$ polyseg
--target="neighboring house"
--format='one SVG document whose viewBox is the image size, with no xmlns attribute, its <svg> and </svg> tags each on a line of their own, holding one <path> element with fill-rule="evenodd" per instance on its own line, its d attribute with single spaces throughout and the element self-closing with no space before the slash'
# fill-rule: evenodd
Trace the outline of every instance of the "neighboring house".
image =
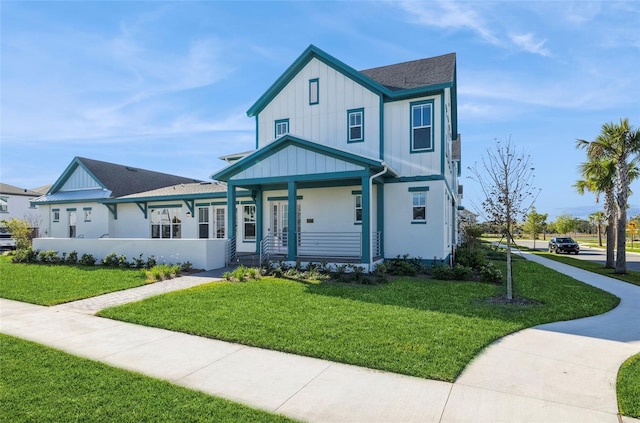
<svg viewBox="0 0 640 423">
<path fill-rule="evenodd" d="M 47 193 L 33 202 L 41 211 L 45 237 L 34 241 L 35 248 L 91 253 L 100 259 L 110 251 L 131 256 L 154 255 L 173 262 L 190 260 L 195 267 L 216 268 L 243 254 L 259 255 L 275 260 L 360 264 L 368 270 L 385 258 L 407 255 L 428 262 L 448 262 L 456 245 L 462 188 L 458 179 L 460 175 L 460 137 L 457 131 L 456 61 L 455 53 L 362 71 L 358 71 L 311 45 L 247 112 L 256 120 L 256 150 L 220 157 L 230 165 L 211 176 L 214 182 L 200 181 L 76 157 Z"/>
<path fill-rule="evenodd" d="M 238 251 L 254 251 L 290 261 L 356 262 L 368 268 L 383 259 L 405 254 L 429 262 L 448 261 L 457 242 L 457 226 L 462 191 L 459 183 L 461 154 L 457 123 L 456 55 L 450 54 L 361 71 L 357 71 L 314 46 L 310 46 L 258 100 L 247 113 L 256 119 L 256 151 L 223 157 L 232 164 L 213 175 L 213 179 L 228 182 L 227 203 L 233 203 L 239 189 L 251 190 L 255 206 L 247 205 L 237 218 L 238 226 L 230 224 L 236 221 L 235 208 L 229 211 L 229 236 L 237 245 Z M 248 223 L 255 225 L 255 230 L 247 234 L 244 229 Z"/>
<path fill-rule="evenodd" d="M 21 188 L 0 182 L 0 220 L 9 220 L 13 218 L 27 221 L 33 228 L 38 228 L 38 215 L 36 207 L 31 204 L 32 200 L 42 195 L 36 191 Z"/>
</svg>

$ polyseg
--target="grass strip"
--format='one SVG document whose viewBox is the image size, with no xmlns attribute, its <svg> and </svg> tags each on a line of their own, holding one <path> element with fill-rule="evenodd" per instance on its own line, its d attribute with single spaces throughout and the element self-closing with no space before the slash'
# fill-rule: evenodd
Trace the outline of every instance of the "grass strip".
<svg viewBox="0 0 640 423">
<path fill-rule="evenodd" d="M 540 256 L 579 268 L 585 270 L 613 278 L 636 285 L 640 286 L 640 272 L 636 271 L 628 270 L 626 274 L 616 274 L 614 269 L 605 268 L 603 264 L 571 257 L 567 255 L 559 255 L 546 252 L 534 251 L 532 250 L 533 253 Z"/>
<path fill-rule="evenodd" d="M 617 390 L 618 402 L 620 414 L 631 417 L 640 418 L 640 353 L 626 360 L 619 370 L 617 380 Z"/>
<path fill-rule="evenodd" d="M 94 266 L 51 265 L 12 263 L 9 256 L 0 256 L 0 297 L 41 305 L 53 305 L 95 296 L 107 293 L 144 285 L 146 279 L 140 270 L 132 269 L 106 268 Z"/>
<path fill-rule="evenodd" d="M 169 383 L 81 358 L 37 344 L 0 334 L 0 403 L 2 407 L 0 422 L 135 422 L 220 422 L 224 421 L 243 422 L 279 422 L 292 421 L 286 418 L 250 408 L 230 401 L 173 385 Z"/>
<path fill-rule="evenodd" d="M 488 344 L 512 332 L 543 323 L 566 320 L 603 313 L 614 307 L 619 301 L 616 297 L 532 262 L 522 260 L 514 263 L 515 294 L 537 301 L 530 305 L 496 304 L 487 300 L 502 293 L 503 286 L 473 282 L 449 282 L 403 277 L 383 285 L 369 286 L 328 283 L 312 283 L 270 278 L 242 283 L 222 282 L 155 297 L 139 302 L 101 311 L 101 316 L 255 346 L 426 378 L 453 381 L 470 361 Z"/>
</svg>

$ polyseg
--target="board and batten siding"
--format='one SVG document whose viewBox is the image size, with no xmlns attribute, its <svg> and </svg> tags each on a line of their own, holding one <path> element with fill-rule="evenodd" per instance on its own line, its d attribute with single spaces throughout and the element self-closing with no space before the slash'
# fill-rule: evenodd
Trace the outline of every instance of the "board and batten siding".
<svg viewBox="0 0 640 423">
<path fill-rule="evenodd" d="M 86 189 L 100 189 L 102 188 L 95 180 L 86 170 L 81 167 L 77 167 L 61 188 L 60 191 L 68 191 Z"/>
<path fill-rule="evenodd" d="M 392 102 L 385 103 L 384 142 L 384 160 L 388 164 L 402 176 L 441 175 L 441 132 L 442 126 L 441 95 Z M 410 117 L 411 103 L 425 100 L 433 100 L 433 134 L 434 150 L 430 152 L 423 152 L 411 153 L 411 124 Z"/>
<path fill-rule="evenodd" d="M 367 157 L 379 158 L 380 126 L 380 97 L 341 73 L 314 58 L 295 76 L 258 115 L 258 147 L 262 147 L 275 139 L 275 120 L 289 119 L 289 133 L 300 138 Z M 364 108 L 364 142 L 347 143 L 347 110 Z M 319 82 L 319 103 L 313 105 L 309 105 L 309 81 L 317 78 Z"/>
<path fill-rule="evenodd" d="M 276 177 L 311 174 L 320 174 L 363 170 L 363 167 L 346 161 L 326 156 L 326 155 L 295 146 L 288 146 L 245 170 L 238 173 L 230 178 L 232 180 L 238 180 L 271 177 Z"/>
</svg>

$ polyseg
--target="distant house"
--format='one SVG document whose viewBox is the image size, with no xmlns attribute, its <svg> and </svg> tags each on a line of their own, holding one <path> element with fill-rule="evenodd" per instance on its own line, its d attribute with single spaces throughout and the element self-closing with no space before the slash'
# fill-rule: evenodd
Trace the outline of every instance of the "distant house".
<svg viewBox="0 0 640 423">
<path fill-rule="evenodd" d="M 32 200 L 42 195 L 35 191 L 18 187 L 0 182 L 0 220 L 9 220 L 13 218 L 27 221 L 33 228 L 38 228 L 38 215 L 36 207 L 31 204 Z"/>
<path fill-rule="evenodd" d="M 247 254 L 269 259 L 306 262 L 355 263 L 370 269 L 382 260 L 404 254 L 427 261 L 448 262 L 458 241 L 458 224 L 462 198 L 460 137 L 457 131 L 457 90 L 455 53 L 361 71 L 354 69 L 312 45 L 304 51 L 247 112 L 256 122 L 256 150 L 221 157 L 229 165 L 211 176 L 211 183 L 76 157 L 47 193 L 33 202 L 40 210 L 47 238 L 36 239 L 38 248 L 81 252 L 81 246 L 99 258 L 108 250 L 129 255 L 163 255 L 170 261 L 188 260 L 198 267 L 213 268 Z"/>
</svg>

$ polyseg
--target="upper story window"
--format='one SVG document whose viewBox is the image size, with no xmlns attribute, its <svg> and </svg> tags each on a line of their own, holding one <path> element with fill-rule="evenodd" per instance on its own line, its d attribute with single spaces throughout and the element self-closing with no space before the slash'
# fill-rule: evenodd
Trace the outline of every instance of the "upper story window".
<svg viewBox="0 0 640 423">
<path fill-rule="evenodd" d="M 276 120 L 275 123 L 275 138 L 278 138 L 289 133 L 289 119 L 282 119 L 280 120 Z"/>
<path fill-rule="evenodd" d="M 0 212 L 5 213 L 9 212 L 8 211 L 8 197 L 0 197 Z"/>
<path fill-rule="evenodd" d="M 314 105 L 319 103 L 319 80 L 320 79 L 317 78 L 309 80 L 309 103 L 310 105 Z"/>
<path fill-rule="evenodd" d="M 433 120 L 432 116 L 433 110 L 433 101 L 426 102 L 411 103 L 411 152 L 433 151 Z"/>
<path fill-rule="evenodd" d="M 360 108 L 360 109 L 347 110 L 348 120 L 348 142 L 357 142 L 364 141 L 364 109 Z"/>
</svg>

